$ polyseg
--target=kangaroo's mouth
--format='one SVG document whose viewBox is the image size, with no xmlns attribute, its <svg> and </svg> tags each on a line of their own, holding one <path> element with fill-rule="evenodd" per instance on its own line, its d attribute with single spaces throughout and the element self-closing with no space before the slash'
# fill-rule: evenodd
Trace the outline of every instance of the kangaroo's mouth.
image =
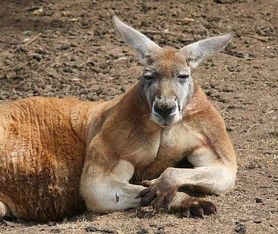
<svg viewBox="0 0 278 234">
<path fill-rule="evenodd" d="M 163 103 L 165 102 L 154 101 L 152 104 L 151 115 L 150 119 L 159 125 L 163 127 L 172 125 L 173 124 L 180 120 L 182 117 L 179 104 L 177 100 L 174 101 L 168 102 Z"/>
<path fill-rule="evenodd" d="M 150 118 L 151 120 L 162 127 L 166 127 L 171 125 L 179 121 L 182 117 L 180 113 L 181 112 L 177 112 L 173 113 L 170 115 L 166 117 L 162 117 L 162 116 L 154 112 L 152 112 Z"/>
</svg>

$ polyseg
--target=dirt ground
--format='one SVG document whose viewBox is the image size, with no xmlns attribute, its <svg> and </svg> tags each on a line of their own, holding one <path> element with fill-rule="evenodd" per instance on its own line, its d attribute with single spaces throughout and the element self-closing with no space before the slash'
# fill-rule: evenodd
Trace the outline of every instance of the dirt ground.
<svg viewBox="0 0 278 234">
<path fill-rule="evenodd" d="M 0 223 L 0 233 L 85 233 L 90 231 L 97 233 L 228 233 L 278 233 L 278 60 L 278 3 L 273 0 L 230 0 L 138 1 L 48 0 L 1 0 L 0 5 L 0 100 L 12 100 L 32 96 L 54 96 L 58 97 L 73 96 L 86 100 L 110 99 L 124 92 L 132 84 L 136 82 L 142 69 L 128 47 L 115 35 L 108 12 L 112 8 L 121 19 L 143 32 L 162 46 L 168 45 L 179 48 L 193 41 L 231 31 L 235 34 L 233 41 L 224 52 L 205 61 L 193 74 L 224 117 L 238 156 L 238 175 L 235 189 L 224 196 L 208 196 L 209 200 L 214 201 L 218 208 L 218 214 L 202 219 L 179 218 L 178 215 L 161 213 L 152 216 L 148 210 L 140 211 L 133 210 L 103 215 L 85 213 L 76 217 L 66 219 L 61 223 L 35 224 L 22 221 L 9 221 Z"/>
</svg>

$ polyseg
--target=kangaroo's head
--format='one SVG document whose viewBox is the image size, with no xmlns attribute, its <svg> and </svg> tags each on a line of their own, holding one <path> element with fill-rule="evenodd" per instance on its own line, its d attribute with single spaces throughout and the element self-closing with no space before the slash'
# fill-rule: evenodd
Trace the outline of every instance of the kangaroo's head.
<svg viewBox="0 0 278 234">
<path fill-rule="evenodd" d="M 199 41 L 179 49 L 169 48 L 162 48 L 146 36 L 119 20 L 118 16 L 114 16 L 113 19 L 114 26 L 126 43 L 136 50 L 139 55 L 140 60 L 145 67 L 143 72 L 141 81 L 142 87 L 142 92 L 150 108 L 151 112 L 150 119 L 156 123 L 162 126 L 170 125 L 182 119 L 183 117 L 183 110 L 193 95 L 194 89 L 194 85 L 191 73 L 192 69 L 196 68 L 202 59 L 224 48 L 231 39 L 232 35 L 228 34 Z"/>
</svg>

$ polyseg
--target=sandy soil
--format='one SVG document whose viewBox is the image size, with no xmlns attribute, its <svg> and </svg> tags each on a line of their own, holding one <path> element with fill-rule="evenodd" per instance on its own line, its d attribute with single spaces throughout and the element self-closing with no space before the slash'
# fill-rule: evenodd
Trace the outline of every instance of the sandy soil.
<svg viewBox="0 0 278 234">
<path fill-rule="evenodd" d="M 224 117 L 238 156 L 238 166 L 239 170 L 235 189 L 226 195 L 207 197 L 218 206 L 218 214 L 202 219 L 192 219 L 180 218 L 176 215 L 161 213 L 152 216 L 150 210 L 119 212 L 107 215 L 85 214 L 66 219 L 61 223 L 35 224 L 22 221 L 7 221 L 0 224 L 0 233 L 85 233 L 90 231 L 97 233 L 228 233 L 278 233 L 278 69 L 278 4 L 271 0 L 241 0 L 127 1 L 60 0 L 62 1 L 1 0 L 0 7 L 0 101 L 12 100 L 32 96 L 54 96 L 58 97 L 73 96 L 87 100 L 110 99 L 126 90 L 131 84 L 135 83 L 142 69 L 131 52 L 115 34 L 107 10 L 112 9 L 125 21 L 143 32 L 161 45 L 180 47 L 193 41 L 222 33 L 233 31 L 235 36 L 233 41 L 224 52 L 205 61 L 194 74 L 195 78 L 201 85 Z"/>
</svg>

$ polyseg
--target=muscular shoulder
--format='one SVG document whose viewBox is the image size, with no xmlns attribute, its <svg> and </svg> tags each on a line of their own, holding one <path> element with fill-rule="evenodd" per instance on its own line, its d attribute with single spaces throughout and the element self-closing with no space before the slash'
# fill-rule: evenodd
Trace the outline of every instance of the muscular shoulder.
<svg viewBox="0 0 278 234">
<path fill-rule="evenodd" d="M 194 129 L 204 136 L 206 140 L 208 145 L 219 155 L 221 155 L 231 161 L 235 164 L 235 159 L 233 147 L 231 143 L 230 139 L 226 130 L 226 127 L 223 119 L 219 113 L 213 105 L 207 98 L 201 88 L 197 86 L 197 88 L 189 106 L 186 108 L 185 117 L 185 122 Z"/>
<path fill-rule="evenodd" d="M 212 103 L 207 98 L 205 94 L 201 88 L 197 83 L 195 83 L 195 87 L 194 94 L 191 100 L 185 108 L 185 112 L 184 113 L 186 122 L 190 123 L 194 125 L 198 128 L 205 125 L 206 128 L 215 127 L 223 129 L 225 128 L 225 124 L 222 117 L 221 116 Z"/>
</svg>

